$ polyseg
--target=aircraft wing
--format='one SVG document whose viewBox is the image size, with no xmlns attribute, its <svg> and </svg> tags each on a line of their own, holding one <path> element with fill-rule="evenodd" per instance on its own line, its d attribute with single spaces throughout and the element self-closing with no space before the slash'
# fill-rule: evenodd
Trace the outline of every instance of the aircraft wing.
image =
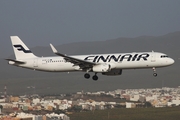
<svg viewBox="0 0 180 120">
<path fill-rule="evenodd" d="M 64 57 L 64 59 L 68 62 L 70 62 L 74 64 L 75 65 L 79 65 L 81 69 L 91 68 L 93 66 L 97 64 L 97 63 L 92 62 L 83 60 L 81 59 L 76 58 L 69 56 L 65 55 L 67 54 L 62 54 L 57 51 L 55 47 L 51 44 L 50 45 L 52 50 L 55 54 L 60 56 L 63 57 Z"/>
</svg>

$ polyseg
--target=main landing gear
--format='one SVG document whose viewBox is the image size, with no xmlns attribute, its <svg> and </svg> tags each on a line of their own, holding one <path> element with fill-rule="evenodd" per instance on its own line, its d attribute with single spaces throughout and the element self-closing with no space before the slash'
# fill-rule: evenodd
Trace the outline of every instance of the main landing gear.
<svg viewBox="0 0 180 120">
<path fill-rule="evenodd" d="M 90 75 L 91 74 L 88 73 L 84 74 L 84 77 L 87 79 L 91 78 L 90 77 Z"/>
<path fill-rule="evenodd" d="M 157 77 L 157 75 L 155 67 L 151 68 L 153 69 L 153 76 L 156 77 Z"/>
<path fill-rule="evenodd" d="M 95 81 L 99 80 L 98 79 L 97 73 L 95 73 L 95 75 L 91 78 Z M 87 80 L 88 79 L 90 78 L 90 74 L 89 73 L 85 73 L 84 76 Z"/>
</svg>

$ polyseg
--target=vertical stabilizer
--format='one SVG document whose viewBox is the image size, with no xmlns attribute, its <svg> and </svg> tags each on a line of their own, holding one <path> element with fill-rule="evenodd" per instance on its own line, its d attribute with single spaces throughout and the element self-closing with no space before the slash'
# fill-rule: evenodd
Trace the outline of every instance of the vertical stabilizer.
<svg viewBox="0 0 180 120">
<path fill-rule="evenodd" d="M 12 44 L 13 49 L 15 54 L 15 56 L 17 60 L 21 59 L 34 58 L 36 57 L 30 50 L 23 42 L 18 36 L 10 36 Z"/>
</svg>

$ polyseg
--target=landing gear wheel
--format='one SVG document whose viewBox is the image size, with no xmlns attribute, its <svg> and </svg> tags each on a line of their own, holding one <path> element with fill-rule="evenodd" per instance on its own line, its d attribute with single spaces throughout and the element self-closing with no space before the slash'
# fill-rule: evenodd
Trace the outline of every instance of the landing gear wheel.
<svg viewBox="0 0 180 120">
<path fill-rule="evenodd" d="M 96 75 L 95 75 L 91 78 L 95 81 L 99 80 L 98 79 L 98 76 Z"/>
<path fill-rule="evenodd" d="M 90 74 L 86 73 L 85 75 L 84 73 L 84 77 L 87 79 L 91 78 L 90 77 Z"/>
<path fill-rule="evenodd" d="M 152 68 L 154 73 L 153 74 L 154 78 L 155 77 L 157 76 L 156 69 L 156 68 L 154 67 Z"/>
<path fill-rule="evenodd" d="M 157 77 L 157 73 L 153 73 L 153 76 L 156 77 Z"/>
</svg>

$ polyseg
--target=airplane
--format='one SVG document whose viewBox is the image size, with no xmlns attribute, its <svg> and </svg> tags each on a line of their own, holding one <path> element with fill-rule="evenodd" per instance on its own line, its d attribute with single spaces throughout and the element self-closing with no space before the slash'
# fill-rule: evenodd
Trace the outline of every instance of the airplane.
<svg viewBox="0 0 180 120">
<path fill-rule="evenodd" d="M 102 73 L 102 75 L 113 76 L 117 75 L 121 75 L 123 69 L 141 69 L 152 68 L 153 72 L 153 76 L 157 77 L 156 68 L 157 68 L 169 66 L 173 64 L 174 60 L 163 53 L 157 52 L 151 51 L 153 52 L 141 52 L 125 53 L 103 54 L 78 55 L 70 56 L 58 52 L 56 48 L 51 44 L 50 45 L 51 48 L 54 53 L 59 56 L 47 57 L 38 57 L 34 55 L 31 51 L 23 42 L 18 36 L 10 36 L 15 56 L 16 59 L 6 59 L 10 65 L 18 66 L 19 67 L 25 68 L 42 71 L 53 72 L 64 72 L 81 71 L 85 72 L 84 77 L 89 80 L 90 76 L 89 72 L 94 72 L 95 74 L 92 78 L 94 81 L 98 80 L 97 72 L 98 73 Z"/>
</svg>

